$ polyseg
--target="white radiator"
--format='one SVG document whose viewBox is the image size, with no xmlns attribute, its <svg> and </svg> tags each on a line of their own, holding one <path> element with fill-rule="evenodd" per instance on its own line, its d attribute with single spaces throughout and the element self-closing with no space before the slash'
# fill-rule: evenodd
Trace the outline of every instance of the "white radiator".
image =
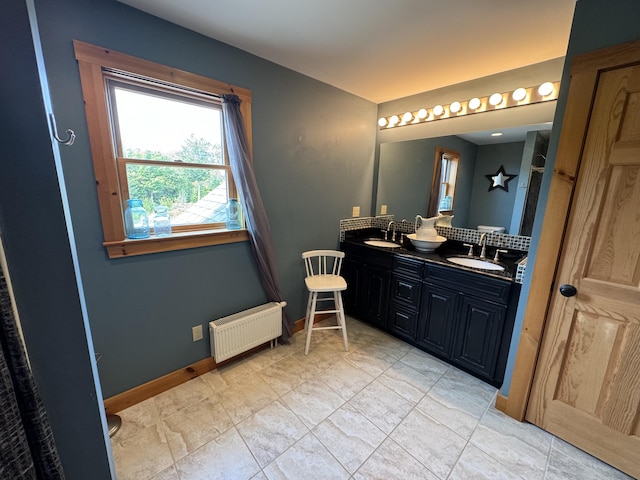
<svg viewBox="0 0 640 480">
<path fill-rule="evenodd" d="M 215 361 L 219 363 L 223 361 L 269 341 L 276 339 L 282 335 L 282 308 L 286 306 L 286 302 L 272 302 L 228 316 L 218 319 L 209 323 L 211 351 Z"/>
</svg>

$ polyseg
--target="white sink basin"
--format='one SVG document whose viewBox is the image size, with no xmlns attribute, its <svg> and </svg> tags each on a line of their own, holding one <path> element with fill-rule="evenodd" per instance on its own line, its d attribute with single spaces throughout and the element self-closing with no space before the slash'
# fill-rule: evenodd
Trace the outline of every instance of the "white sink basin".
<svg viewBox="0 0 640 480">
<path fill-rule="evenodd" d="M 399 248 L 400 246 L 399 244 L 383 240 L 366 240 L 364 243 L 371 246 L 381 247 L 392 248 Z"/>
<path fill-rule="evenodd" d="M 447 259 L 448 261 L 458 265 L 475 268 L 487 270 L 498 271 L 503 271 L 506 269 L 502 266 L 492 262 L 474 258 L 464 257 L 448 257 Z"/>
</svg>

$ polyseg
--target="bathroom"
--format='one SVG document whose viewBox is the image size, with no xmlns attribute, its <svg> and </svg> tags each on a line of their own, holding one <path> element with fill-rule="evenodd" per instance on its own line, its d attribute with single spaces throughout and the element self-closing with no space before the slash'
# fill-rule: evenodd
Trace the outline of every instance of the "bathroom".
<svg viewBox="0 0 640 480">
<path fill-rule="evenodd" d="M 108 260 L 104 248 L 81 91 L 72 44 L 74 38 L 164 63 L 177 64 L 235 84 L 249 86 L 257 99 L 253 111 L 254 164 L 271 222 L 282 285 L 291 318 L 300 319 L 304 310 L 303 266 L 298 253 L 318 246 L 337 247 L 339 219 L 352 217 L 352 206 L 359 206 L 363 215 L 376 210 L 373 200 L 379 144 L 400 140 L 382 137 L 373 126 L 381 114 L 398 106 L 375 104 L 113 1 L 57 2 L 36 2 L 40 38 L 45 58 L 52 103 L 61 129 L 73 128 L 77 133 L 76 148 L 59 147 L 63 159 L 58 167 L 63 174 L 75 246 L 70 250 L 58 193 L 59 186 L 54 169 L 33 175 L 33 185 L 43 192 L 44 201 L 26 203 L 27 211 L 51 237 L 47 243 L 25 231 L 10 237 L 6 248 L 13 252 L 13 262 L 24 267 L 14 273 L 18 294 L 33 301 L 24 316 L 50 317 L 49 305 L 38 305 L 38 298 L 65 298 L 55 325 L 24 324 L 27 338 L 32 338 L 32 356 L 49 379 L 42 388 L 50 402 L 70 402 L 87 425 L 100 429 L 93 406 L 88 408 L 81 402 L 93 390 L 93 376 L 98 373 L 104 399 L 118 394 L 210 356 L 208 341 L 192 342 L 191 327 L 266 302 L 247 242 L 128 258 Z M 579 43 L 574 53 L 630 39 L 637 28 L 611 9 L 609 21 L 623 24 L 598 40 L 592 29 L 596 16 L 587 4 L 580 22 L 574 26 Z M 51 341 L 72 349 L 85 341 L 85 349 L 51 363 L 47 345 Z M 103 354 L 99 364 L 92 366 L 88 358 L 83 317 L 89 318 L 94 350 Z M 77 262 L 83 292 L 57 291 L 76 281 L 72 258 Z M 72 428 L 61 440 L 62 449 L 77 433 Z M 72 381 L 76 387 L 56 392 L 56 385 Z M 42 115 L 39 136 L 49 141 Z M 620 0 L 621 10 L 638 6 Z M 14 216 L 6 216 L 8 225 L 19 225 Z M 5 193 L 22 197 L 16 186 Z M 72 380 L 64 374 L 78 368 Z M 60 428 L 62 416 L 53 419 Z M 185 50 L 190 52 L 189 58 L 182 58 Z M 496 191 L 493 199 L 506 192 Z M 28 284 L 34 291 L 26 294 Z M 490 169 L 480 174 L 496 173 Z"/>
</svg>

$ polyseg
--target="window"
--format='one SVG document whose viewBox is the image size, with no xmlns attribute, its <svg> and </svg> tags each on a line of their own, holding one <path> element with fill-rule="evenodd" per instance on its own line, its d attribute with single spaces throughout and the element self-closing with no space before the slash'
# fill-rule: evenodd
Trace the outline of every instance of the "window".
<svg viewBox="0 0 640 480">
<path fill-rule="evenodd" d="M 455 194 L 455 188 L 460 157 L 460 153 L 437 146 L 434 165 L 434 170 L 429 208 L 429 215 L 433 216 L 438 213 L 449 214 L 453 213 Z"/>
<path fill-rule="evenodd" d="M 220 95 L 233 92 L 241 98 L 243 114 L 250 139 L 250 91 L 193 74 L 75 41 L 74 45 L 82 83 L 106 249 L 110 258 L 248 240 L 247 230 L 226 230 L 225 225 L 227 200 L 238 197 L 224 144 L 223 117 Z M 140 199 L 149 215 L 152 235 L 146 239 L 132 240 L 125 238 L 124 213 L 129 198 Z M 170 213 L 173 233 L 168 237 L 156 237 L 153 233 L 153 211 L 158 206 L 167 207 Z"/>
</svg>

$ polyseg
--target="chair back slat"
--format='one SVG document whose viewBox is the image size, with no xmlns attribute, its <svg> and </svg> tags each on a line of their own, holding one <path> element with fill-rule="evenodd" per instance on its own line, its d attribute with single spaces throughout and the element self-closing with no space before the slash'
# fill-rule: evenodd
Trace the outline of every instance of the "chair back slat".
<svg viewBox="0 0 640 480">
<path fill-rule="evenodd" d="M 340 275 L 342 265 L 342 261 L 345 255 L 344 252 L 332 250 L 313 250 L 302 253 L 302 257 L 305 262 L 306 276 L 322 275 Z M 313 267 L 315 263 L 316 268 Z"/>
</svg>

